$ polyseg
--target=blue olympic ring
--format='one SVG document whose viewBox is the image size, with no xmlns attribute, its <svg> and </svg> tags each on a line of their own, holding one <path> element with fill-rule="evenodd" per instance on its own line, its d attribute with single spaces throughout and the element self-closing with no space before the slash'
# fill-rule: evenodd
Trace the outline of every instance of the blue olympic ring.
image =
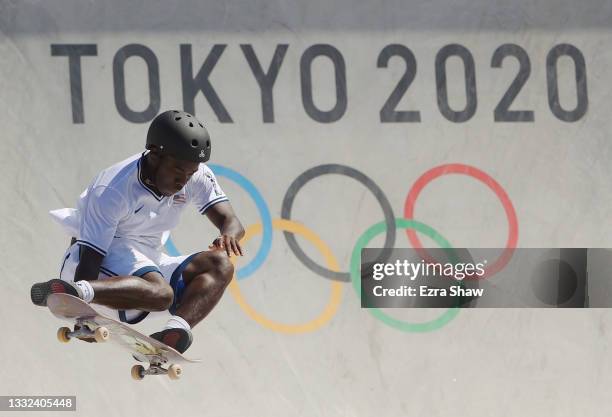
<svg viewBox="0 0 612 417">
<path fill-rule="evenodd" d="M 212 164 L 208 166 L 216 176 L 222 176 L 236 183 L 248 192 L 255 203 L 262 220 L 263 232 L 261 245 L 253 259 L 247 264 L 237 270 L 236 275 L 237 279 L 243 279 L 253 274 L 263 263 L 267 257 L 271 249 L 273 230 L 272 221 L 269 209 L 263 197 L 253 183 L 237 172 L 229 168 L 218 165 Z M 170 237 L 165 244 L 166 251 L 172 256 L 180 256 L 180 253 Z"/>
</svg>

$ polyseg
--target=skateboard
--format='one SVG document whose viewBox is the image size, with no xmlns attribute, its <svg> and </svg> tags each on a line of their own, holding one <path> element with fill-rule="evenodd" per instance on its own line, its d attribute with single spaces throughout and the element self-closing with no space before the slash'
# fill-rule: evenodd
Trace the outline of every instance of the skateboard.
<svg viewBox="0 0 612 417">
<path fill-rule="evenodd" d="M 73 331 L 68 327 L 60 327 L 57 332 L 57 337 L 60 342 L 66 343 L 73 339 L 79 339 L 91 342 L 106 342 L 113 343 L 130 352 L 135 359 L 141 362 L 150 364 L 147 370 L 141 365 L 134 365 L 131 370 L 132 379 L 141 380 L 147 375 L 167 375 L 174 380 L 180 378 L 183 372 L 180 364 L 202 362 L 197 359 L 188 359 L 179 352 L 163 343 L 141 333 L 129 326 L 100 314 L 89 305 L 79 298 L 68 294 L 49 294 L 47 301 L 47 305 L 52 314 L 61 319 L 70 321 L 74 323 Z"/>
</svg>

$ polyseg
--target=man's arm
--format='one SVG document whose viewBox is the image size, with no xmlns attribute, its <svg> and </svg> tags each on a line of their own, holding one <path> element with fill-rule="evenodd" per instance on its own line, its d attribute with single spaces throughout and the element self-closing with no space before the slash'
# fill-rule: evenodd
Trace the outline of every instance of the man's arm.
<svg viewBox="0 0 612 417">
<path fill-rule="evenodd" d="M 228 201 L 216 203 L 206 211 L 206 215 L 209 219 L 220 231 L 220 236 L 214 240 L 210 248 L 224 249 L 229 257 L 232 251 L 235 255 L 243 256 L 243 251 L 238 241 L 244 236 L 245 232 L 242 225 L 235 214 L 231 205 Z"/>
<path fill-rule="evenodd" d="M 79 258 L 79 262 L 75 272 L 74 281 L 75 282 L 82 280 L 92 281 L 98 279 L 99 269 L 105 256 L 86 246 L 80 246 L 79 249 L 80 253 Z"/>
</svg>

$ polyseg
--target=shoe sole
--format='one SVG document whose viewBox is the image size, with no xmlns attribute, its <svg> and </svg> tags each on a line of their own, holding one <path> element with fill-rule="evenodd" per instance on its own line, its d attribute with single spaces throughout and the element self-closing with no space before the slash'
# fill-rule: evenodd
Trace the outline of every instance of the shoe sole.
<svg viewBox="0 0 612 417">
<path fill-rule="evenodd" d="M 150 335 L 152 338 L 166 345 L 171 347 L 176 350 L 180 353 L 183 354 L 191 345 L 193 341 L 193 336 L 191 332 L 188 332 L 188 336 L 187 337 L 188 339 L 186 343 L 178 343 L 182 341 L 180 337 L 176 342 L 174 347 L 171 341 L 167 341 L 171 343 L 165 343 L 167 342 L 163 340 L 163 338 L 154 337 L 153 335 Z M 182 345 L 184 344 L 186 346 L 179 346 L 183 349 L 178 349 L 178 345 Z"/>
<path fill-rule="evenodd" d="M 78 296 L 75 289 L 74 294 L 66 290 L 65 283 L 61 280 L 57 279 L 53 279 L 46 282 L 34 284 L 31 288 L 31 299 L 32 303 L 38 306 L 47 306 L 47 298 L 49 294 L 56 293 L 63 293 L 71 295 Z"/>
<path fill-rule="evenodd" d="M 51 285 L 49 281 L 44 283 L 40 283 L 34 284 L 31 288 L 31 299 L 32 303 L 38 306 L 47 306 L 47 297 L 51 292 Z"/>
</svg>

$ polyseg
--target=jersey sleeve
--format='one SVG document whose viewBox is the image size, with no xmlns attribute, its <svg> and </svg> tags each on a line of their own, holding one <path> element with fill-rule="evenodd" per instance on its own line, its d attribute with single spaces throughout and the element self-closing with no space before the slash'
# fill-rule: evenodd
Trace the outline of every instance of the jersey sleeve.
<svg viewBox="0 0 612 417">
<path fill-rule="evenodd" d="M 116 190 L 107 186 L 98 186 L 89 190 L 86 203 L 82 209 L 80 226 L 78 244 L 89 247 L 101 254 L 105 256 L 110 245 L 113 239 L 119 222 L 127 213 L 128 208 L 124 197 Z"/>
<path fill-rule="evenodd" d="M 200 214 L 204 214 L 212 206 L 220 202 L 229 200 L 218 183 L 215 176 L 210 168 L 202 164 L 201 164 L 200 168 L 193 177 L 193 195 L 192 202 L 196 207 Z"/>
</svg>

